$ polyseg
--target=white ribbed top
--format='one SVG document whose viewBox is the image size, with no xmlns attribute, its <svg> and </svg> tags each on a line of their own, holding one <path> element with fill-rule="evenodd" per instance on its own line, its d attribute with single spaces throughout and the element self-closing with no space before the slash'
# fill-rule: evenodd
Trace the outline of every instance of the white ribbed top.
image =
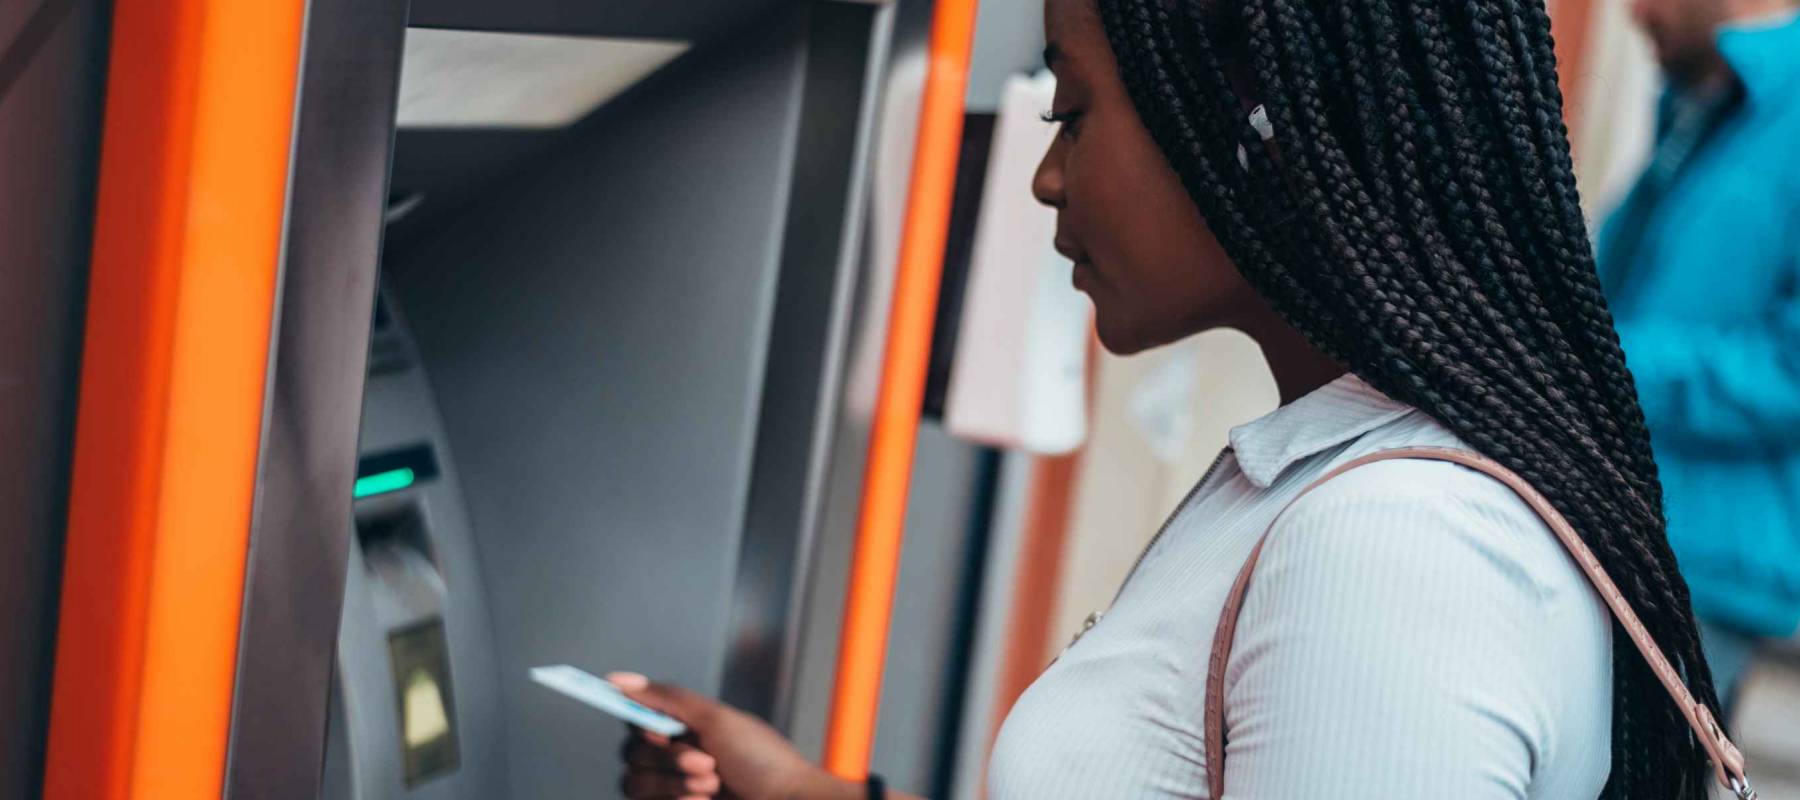
<svg viewBox="0 0 1800 800">
<path fill-rule="evenodd" d="M 1300 500 L 1277 523 L 1244 606 L 1226 682 L 1228 797 L 1242 800 L 1594 798 L 1606 781 L 1610 751 L 1611 662 L 1609 617 L 1601 602 L 1542 521 L 1500 482 L 1456 464 L 1414 460 L 1377 463 L 1340 476 Z M 1030 687 L 1005 721 L 988 770 L 991 800 L 1123 798 L 1206 798 L 1202 715 L 1207 656 L 1227 590 L 1258 537 L 1298 491 L 1335 465 L 1373 451 L 1409 446 L 1464 446 L 1437 422 L 1348 375 L 1231 433 L 1231 446 L 1151 545 L 1106 614 Z"/>
</svg>

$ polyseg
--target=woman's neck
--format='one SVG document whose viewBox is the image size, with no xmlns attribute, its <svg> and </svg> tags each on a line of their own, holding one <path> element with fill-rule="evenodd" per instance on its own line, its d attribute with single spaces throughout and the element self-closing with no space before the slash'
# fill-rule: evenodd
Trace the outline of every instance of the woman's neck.
<svg viewBox="0 0 1800 800">
<path fill-rule="evenodd" d="M 1277 385 L 1281 405 L 1285 405 L 1346 374 L 1348 370 L 1316 348 L 1295 328 L 1271 313 L 1262 324 L 1245 326 L 1244 332 L 1254 340 L 1262 351 Z"/>
</svg>

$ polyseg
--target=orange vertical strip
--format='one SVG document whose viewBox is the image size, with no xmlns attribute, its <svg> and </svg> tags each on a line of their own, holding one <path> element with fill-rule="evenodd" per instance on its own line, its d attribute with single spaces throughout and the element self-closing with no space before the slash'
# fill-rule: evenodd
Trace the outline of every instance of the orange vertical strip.
<svg viewBox="0 0 1800 800">
<path fill-rule="evenodd" d="M 1593 23 L 1596 6 L 1594 0 L 1554 0 L 1549 4 L 1559 75 L 1559 87 L 1563 96 L 1565 122 L 1571 130 L 1571 139 L 1580 120 L 1580 110 L 1586 100 L 1581 93 L 1587 84 L 1586 60 L 1594 34 Z"/>
<path fill-rule="evenodd" d="M 961 136 L 969 58 L 977 0 L 938 0 L 934 15 L 918 133 L 877 403 L 849 583 L 824 760 L 826 768 L 843 778 L 860 779 L 865 776 L 872 747 L 916 436 L 926 377 Z"/>
<path fill-rule="evenodd" d="M 282 227 L 305 0 L 123 0 L 115 4 L 107 92 L 45 784 L 47 798 L 217 798 L 222 789 L 246 553 Z"/>
<path fill-rule="evenodd" d="M 1017 565 L 1014 574 L 1009 619 L 1002 656 L 992 733 L 997 735 L 999 726 L 1015 702 L 1043 671 L 1053 648 L 1053 621 L 1061 586 L 1082 455 L 1083 450 L 1067 455 L 1035 459 Z"/>
</svg>

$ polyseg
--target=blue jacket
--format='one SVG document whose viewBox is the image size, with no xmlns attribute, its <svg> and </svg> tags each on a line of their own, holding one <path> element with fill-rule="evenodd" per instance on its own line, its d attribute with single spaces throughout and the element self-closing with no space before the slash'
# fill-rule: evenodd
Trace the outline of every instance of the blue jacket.
<svg viewBox="0 0 1800 800">
<path fill-rule="evenodd" d="M 1756 27 L 1727 28 L 1717 42 L 1741 87 L 1699 136 L 1677 120 L 1694 106 L 1675 94 L 1666 95 L 1660 108 L 1656 159 L 1601 231 L 1598 244 L 1601 272 L 1649 424 L 1665 490 L 1670 537 L 1700 617 L 1754 634 L 1786 637 L 1800 627 L 1800 18 L 1791 16 Z"/>
</svg>

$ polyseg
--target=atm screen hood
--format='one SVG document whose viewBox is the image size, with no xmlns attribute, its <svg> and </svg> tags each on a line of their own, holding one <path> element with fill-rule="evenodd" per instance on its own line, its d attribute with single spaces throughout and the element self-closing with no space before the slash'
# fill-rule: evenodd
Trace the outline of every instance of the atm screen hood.
<svg viewBox="0 0 1800 800">
<path fill-rule="evenodd" d="M 579 119 L 685 52 L 690 45 L 683 41 L 419 28 L 407 29 L 396 122 L 400 128 L 561 128 Z"/>
</svg>

